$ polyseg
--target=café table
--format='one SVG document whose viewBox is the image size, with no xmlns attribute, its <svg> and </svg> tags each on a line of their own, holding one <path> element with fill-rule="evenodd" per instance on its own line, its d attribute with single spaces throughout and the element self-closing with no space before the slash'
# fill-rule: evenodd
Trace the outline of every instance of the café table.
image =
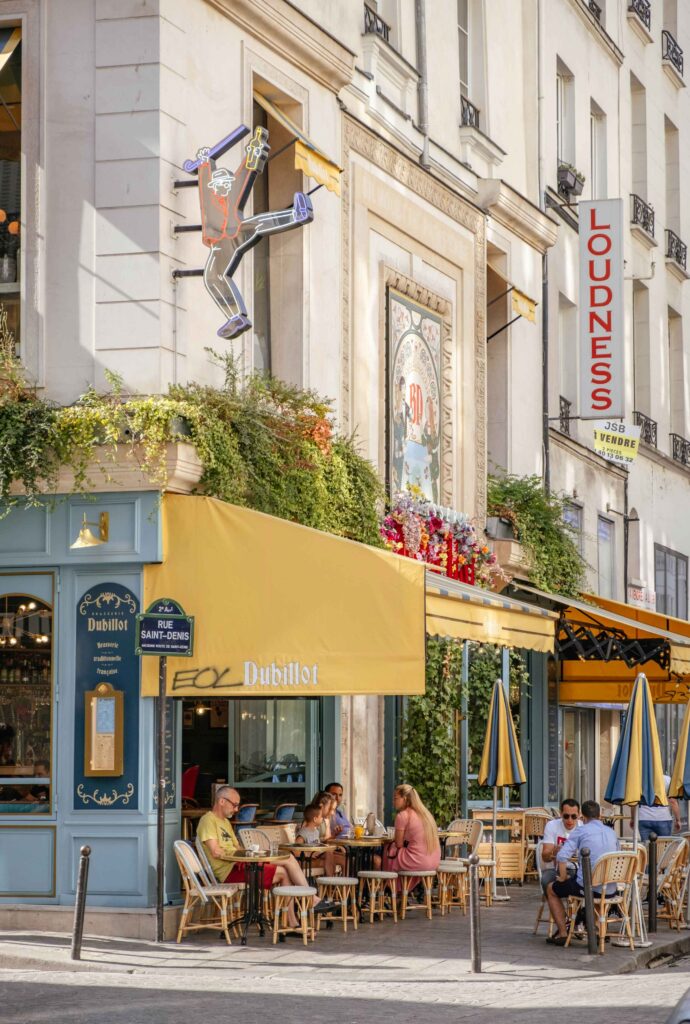
<svg viewBox="0 0 690 1024">
<path fill-rule="evenodd" d="M 438 829 L 438 835 L 440 843 L 442 860 L 446 855 L 446 846 L 449 839 L 455 837 L 463 838 L 465 833 Z"/>
<path fill-rule="evenodd" d="M 247 945 L 247 932 L 251 924 L 257 924 L 260 936 L 264 936 L 265 926 L 269 925 L 263 914 L 263 869 L 265 865 L 285 863 L 288 859 L 288 854 L 271 854 L 267 852 L 251 853 L 238 850 L 229 857 L 232 862 L 245 865 L 246 909 L 243 915 L 232 922 L 232 926 L 240 926 L 242 930 L 241 945 Z"/>
<path fill-rule="evenodd" d="M 280 849 L 286 851 L 294 855 L 298 861 L 304 873 L 309 885 L 313 885 L 312 866 L 312 862 L 315 857 L 328 852 L 329 847 L 323 844 L 291 843 L 280 843 Z"/>
<path fill-rule="evenodd" d="M 368 837 L 364 836 L 359 838 L 336 839 L 332 845 L 345 849 L 346 859 L 345 876 L 357 878 L 360 871 L 373 869 L 373 858 L 376 851 L 381 849 L 384 844 L 392 840 L 387 836 L 379 837 Z"/>
</svg>

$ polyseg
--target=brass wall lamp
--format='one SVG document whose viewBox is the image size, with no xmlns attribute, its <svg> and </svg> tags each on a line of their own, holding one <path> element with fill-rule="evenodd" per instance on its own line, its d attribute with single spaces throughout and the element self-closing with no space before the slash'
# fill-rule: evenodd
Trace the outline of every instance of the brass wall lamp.
<svg viewBox="0 0 690 1024">
<path fill-rule="evenodd" d="M 98 546 L 108 542 L 109 536 L 109 512 L 101 512 L 97 522 L 88 521 L 84 512 L 81 528 L 78 537 L 70 546 L 71 549 L 77 549 Z M 98 527 L 98 537 L 88 528 L 91 527 Z"/>
</svg>

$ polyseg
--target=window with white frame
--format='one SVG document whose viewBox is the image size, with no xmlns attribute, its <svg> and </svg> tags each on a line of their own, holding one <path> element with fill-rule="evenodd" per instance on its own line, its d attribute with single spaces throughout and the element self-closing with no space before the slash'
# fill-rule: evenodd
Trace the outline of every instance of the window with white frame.
<svg viewBox="0 0 690 1024">
<path fill-rule="evenodd" d="M 459 78 L 461 95 L 469 99 L 470 67 L 470 21 L 469 0 L 457 0 L 458 47 L 459 51 Z"/>
<path fill-rule="evenodd" d="M 655 558 L 655 576 L 656 610 L 667 615 L 687 620 L 688 606 L 687 584 L 688 574 L 688 557 L 660 545 L 655 544 L 654 548 Z"/>
<path fill-rule="evenodd" d="M 598 586 L 598 592 L 600 596 L 611 599 L 615 598 L 615 524 L 603 515 L 598 516 L 597 531 Z"/>
<path fill-rule="evenodd" d="M 590 105 L 590 194 L 592 199 L 605 199 L 607 195 L 607 157 L 606 134 L 606 116 L 603 111 L 592 99 Z"/>
<path fill-rule="evenodd" d="M 557 140 L 557 158 L 558 164 L 574 164 L 575 154 L 574 96 L 574 76 L 559 58 L 557 64 L 556 89 L 556 118 Z"/>
<path fill-rule="evenodd" d="M 6 319 L 5 330 L 13 336 L 15 355 L 20 356 L 20 289 L 18 268 L 19 260 L 21 208 L 22 100 L 22 29 L 13 25 L 0 25 L 0 316 Z"/>
<path fill-rule="evenodd" d="M 571 535 L 574 542 L 580 555 L 583 556 L 583 507 L 577 503 L 571 502 L 567 502 L 564 507 L 563 512 L 563 519 L 571 531 Z"/>
</svg>

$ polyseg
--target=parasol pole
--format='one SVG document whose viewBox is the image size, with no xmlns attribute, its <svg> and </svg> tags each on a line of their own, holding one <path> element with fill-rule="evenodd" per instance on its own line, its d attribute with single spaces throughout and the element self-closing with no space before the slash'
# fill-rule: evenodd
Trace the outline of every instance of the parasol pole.
<svg viewBox="0 0 690 1024">
<path fill-rule="evenodd" d="M 492 854 L 493 868 L 491 869 L 492 879 L 492 896 L 495 901 L 497 894 L 496 877 L 497 873 L 496 850 L 497 813 L 498 787 L 494 784 L 493 791 L 492 835 Z"/>
</svg>

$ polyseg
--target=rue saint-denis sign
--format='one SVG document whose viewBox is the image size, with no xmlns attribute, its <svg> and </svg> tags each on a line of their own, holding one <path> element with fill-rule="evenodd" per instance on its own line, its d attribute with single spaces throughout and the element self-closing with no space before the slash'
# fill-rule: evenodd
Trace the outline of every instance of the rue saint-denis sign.
<svg viewBox="0 0 690 1024">
<path fill-rule="evenodd" d="M 169 599 L 161 599 L 151 604 L 145 612 L 137 616 L 135 654 L 140 655 L 148 655 L 184 657 L 191 657 L 193 652 L 194 618 L 186 615 L 178 603 Z"/>
<path fill-rule="evenodd" d="M 624 352 L 622 199 L 579 202 L 580 298 L 580 413 L 581 419 L 621 419 L 624 414 Z"/>
</svg>

